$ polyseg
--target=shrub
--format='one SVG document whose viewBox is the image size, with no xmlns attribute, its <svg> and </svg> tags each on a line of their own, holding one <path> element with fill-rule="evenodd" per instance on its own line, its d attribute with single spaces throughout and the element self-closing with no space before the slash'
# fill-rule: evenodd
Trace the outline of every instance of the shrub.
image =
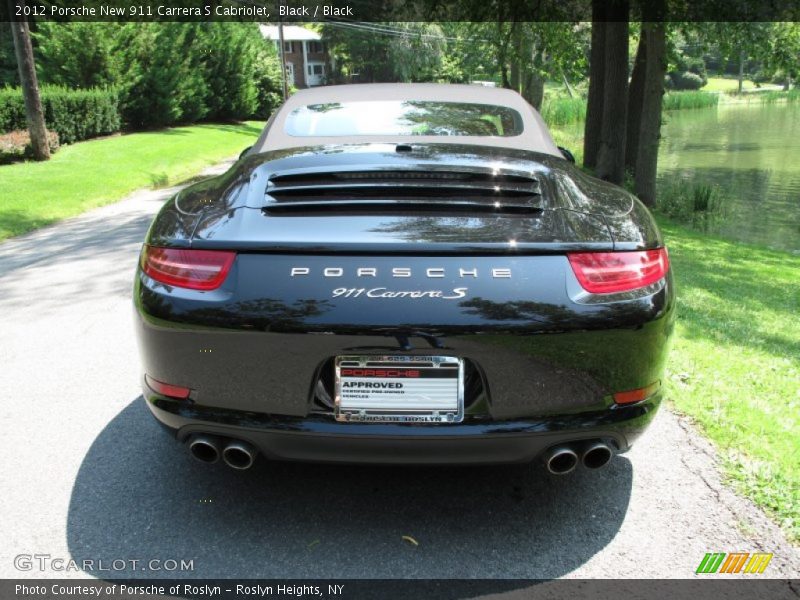
<svg viewBox="0 0 800 600">
<path fill-rule="evenodd" d="M 697 91 L 682 91 L 680 92 L 673 92 L 665 94 L 662 106 L 664 111 L 673 110 L 710 107 L 719 105 L 719 94 L 709 92 Z"/>
<path fill-rule="evenodd" d="M 71 90 L 58 86 L 42 86 L 41 96 L 46 125 L 48 129 L 57 132 L 61 143 L 70 143 L 119 131 L 121 125 L 118 94 L 114 89 L 103 89 Z M 0 132 L 6 132 L 27 129 L 23 96 L 20 89 L 3 87 L 0 91 Z"/>
<path fill-rule="evenodd" d="M 759 69 L 753 76 L 752 74 L 751 80 L 756 84 L 770 83 L 773 76 L 773 74 L 768 72 L 763 69 Z"/>
<path fill-rule="evenodd" d="M 681 222 L 687 223 L 700 230 L 707 231 L 713 224 L 726 217 L 725 204 L 723 194 L 718 186 L 699 183 L 691 183 L 684 181 L 674 181 L 659 186 L 656 204 L 656 209 L 667 216 Z"/>
<path fill-rule="evenodd" d="M 89 89 L 111 87 L 119 91 L 119 115 L 127 129 L 144 129 L 205 120 L 229 121 L 259 116 L 266 119 L 281 99 L 280 67 L 273 43 L 264 40 L 256 23 L 210 22 L 117 23 L 43 22 L 35 34 L 38 66 L 42 83 L 63 85 L 69 88 Z M 81 139 L 59 129 L 63 143 Z"/>
<path fill-rule="evenodd" d="M 683 55 L 678 62 L 677 72 L 684 73 L 688 72 L 697 75 L 701 80 L 703 86 L 707 84 L 707 74 L 704 59 L 700 57 L 691 57 Z"/>
<path fill-rule="evenodd" d="M 669 74 L 672 89 L 681 90 L 698 90 L 705 85 L 703 78 L 699 75 L 690 71 L 686 71 L 682 72 L 677 72 Z"/>
<path fill-rule="evenodd" d="M 137 129 L 167 126 L 179 122 L 189 122 L 203 118 L 207 112 L 201 100 L 208 91 L 197 71 L 192 68 L 188 46 L 191 31 L 179 23 L 130 23 L 122 32 L 126 39 L 123 55 L 125 77 L 120 81 L 121 91 L 121 110 L 127 127 Z M 190 24 L 193 28 L 198 24 Z"/>
<path fill-rule="evenodd" d="M 50 84 L 83 89 L 114 86 L 120 78 L 120 59 L 121 49 L 117 44 L 117 39 L 124 25 L 110 22 L 58 22 L 37 20 L 36 27 L 32 34 L 35 42 L 37 70 L 41 82 Z"/>
<path fill-rule="evenodd" d="M 207 90 L 203 101 L 208 110 L 207 118 L 215 120 L 232 120 L 245 118 L 254 115 L 258 109 L 259 93 L 257 86 L 257 79 L 260 69 L 261 51 L 268 46 L 256 26 L 248 24 L 218 22 L 205 24 L 195 39 L 196 53 L 202 57 L 202 63 L 197 66 L 203 77 Z"/>
<path fill-rule="evenodd" d="M 259 58 L 257 62 L 257 73 L 255 79 L 258 95 L 258 107 L 254 116 L 264 119 L 268 119 L 274 111 L 282 102 L 282 87 L 280 62 L 273 44 L 263 44 L 259 52 Z"/>
<path fill-rule="evenodd" d="M 778 90 L 771 90 L 758 94 L 757 98 L 765 103 L 771 104 L 782 101 L 791 102 L 800 101 L 800 89 L 796 88 L 788 91 Z"/>
<path fill-rule="evenodd" d="M 567 97 L 545 100 L 541 113 L 544 120 L 550 126 L 560 126 L 585 120 L 586 114 L 586 99 L 579 97 L 571 98 Z"/>
<path fill-rule="evenodd" d="M 33 157 L 33 152 L 29 134 L 27 130 L 18 130 L 3 134 L 0 134 L 0 164 L 12 162 Z M 59 135 L 54 131 L 48 131 L 47 136 L 51 154 L 55 152 L 59 147 Z"/>
<path fill-rule="evenodd" d="M 119 30 L 117 43 L 121 49 L 120 70 L 121 110 L 126 126 L 135 129 L 159 127 L 202 120 L 228 121 L 248 118 L 271 110 L 276 100 L 275 92 L 280 90 L 280 70 L 273 45 L 265 42 L 255 23 L 206 22 L 202 23 L 185 23 L 131 24 Z"/>
</svg>

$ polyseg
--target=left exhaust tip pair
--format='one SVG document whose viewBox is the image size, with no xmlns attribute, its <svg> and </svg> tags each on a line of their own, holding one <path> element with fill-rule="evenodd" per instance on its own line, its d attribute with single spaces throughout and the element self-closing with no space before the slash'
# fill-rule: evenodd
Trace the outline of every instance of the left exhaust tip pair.
<svg viewBox="0 0 800 600">
<path fill-rule="evenodd" d="M 221 458 L 226 465 L 237 470 L 245 470 L 251 468 L 257 455 L 255 448 L 246 441 L 232 439 L 226 440 L 217 436 L 202 434 L 198 434 L 190 437 L 188 441 L 188 448 L 195 459 L 208 464 L 216 463 Z"/>
</svg>

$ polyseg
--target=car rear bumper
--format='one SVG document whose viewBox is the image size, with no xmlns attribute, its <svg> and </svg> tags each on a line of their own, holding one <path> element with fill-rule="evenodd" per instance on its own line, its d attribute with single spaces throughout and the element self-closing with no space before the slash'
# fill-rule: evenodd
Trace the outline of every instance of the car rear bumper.
<svg viewBox="0 0 800 600">
<path fill-rule="evenodd" d="M 650 423 L 660 405 L 661 394 L 634 405 L 615 407 L 595 412 L 501 421 L 473 419 L 457 424 L 388 424 L 340 423 L 325 415 L 313 415 L 305 417 L 286 417 L 221 409 L 201 408 L 150 395 L 146 403 L 156 418 L 183 443 L 198 434 L 210 434 L 221 438 L 248 442 L 268 459 L 338 463 L 406 464 L 483 464 L 522 463 L 532 461 L 554 446 L 566 444 L 576 447 L 600 440 L 604 442 L 615 452 L 625 452 Z"/>
<path fill-rule="evenodd" d="M 674 294 L 670 276 L 654 291 L 597 304 L 572 301 L 569 294 L 567 258 L 556 255 L 514 258 L 511 268 L 530 272 L 511 288 L 485 283 L 467 304 L 443 304 L 435 298 L 397 299 L 390 304 L 333 302 L 319 283 L 306 282 L 294 289 L 286 281 L 287 257 L 239 256 L 236 269 L 252 265 L 252 272 L 229 276 L 240 285 L 255 288 L 237 300 L 232 289 L 206 293 L 174 289 L 151 281 L 140 273 L 135 288 L 136 326 L 144 374 L 152 380 L 187 391 L 185 401 L 171 400 L 144 385 L 144 396 L 156 417 L 182 440 L 199 433 L 248 442 L 270 459 L 359 463 L 448 464 L 528 462 L 556 444 L 603 440 L 617 452 L 625 451 L 650 422 L 660 401 L 659 391 L 636 405 L 617 405 L 617 396 L 660 389 L 668 344 L 674 325 Z M 454 357 L 463 363 L 463 421 L 452 423 L 349 423 L 336 421 L 336 357 L 351 356 Z M 272 296 L 257 286 L 272 285 Z"/>
</svg>

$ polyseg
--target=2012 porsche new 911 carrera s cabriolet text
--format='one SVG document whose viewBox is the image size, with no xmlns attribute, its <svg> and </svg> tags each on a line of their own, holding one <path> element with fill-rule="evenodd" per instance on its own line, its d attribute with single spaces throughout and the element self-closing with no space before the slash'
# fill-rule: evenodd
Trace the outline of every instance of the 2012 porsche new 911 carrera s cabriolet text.
<svg viewBox="0 0 800 600">
<path fill-rule="evenodd" d="M 144 397 L 150 410 L 199 460 L 248 469 L 259 454 L 268 459 L 415 464 L 524 462 L 540 458 L 553 474 L 601 466 L 628 448 L 650 423 L 661 401 L 664 362 L 674 321 L 674 290 L 666 248 L 651 215 L 631 193 L 583 173 L 557 148 L 539 114 L 513 91 L 473 86 L 422 84 L 377 84 L 323 87 L 297 92 L 271 118 L 257 142 L 223 175 L 186 187 L 163 206 L 147 234 L 135 280 L 136 327 L 142 356 Z"/>
</svg>

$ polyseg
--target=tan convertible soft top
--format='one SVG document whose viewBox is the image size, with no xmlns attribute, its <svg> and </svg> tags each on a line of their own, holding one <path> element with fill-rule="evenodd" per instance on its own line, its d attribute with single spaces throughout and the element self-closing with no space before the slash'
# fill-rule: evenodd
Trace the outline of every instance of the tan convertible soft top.
<svg viewBox="0 0 800 600">
<path fill-rule="evenodd" d="M 409 135 L 371 135 L 299 137 L 288 135 L 285 131 L 285 119 L 295 109 L 306 105 L 330 103 L 387 100 L 410 100 L 485 104 L 508 107 L 515 110 L 521 115 L 523 122 L 523 131 L 521 135 L 504 137 L 480 136 L 413 136 L 413 143 L 452 143 L 517 148 L 562 156 L 538 112 L 517 93 L 511 90 L 474 85 L 436 84 L 429 83 L 415 84 L 392 83 L 388 84 L 358 84 L 318 87 L 301 90 L 292 95 L 270 120 L 251 151 L 257 152 L 313 145 L 324 145 L 348 143 L 409 143 Z"/>
</svg>

